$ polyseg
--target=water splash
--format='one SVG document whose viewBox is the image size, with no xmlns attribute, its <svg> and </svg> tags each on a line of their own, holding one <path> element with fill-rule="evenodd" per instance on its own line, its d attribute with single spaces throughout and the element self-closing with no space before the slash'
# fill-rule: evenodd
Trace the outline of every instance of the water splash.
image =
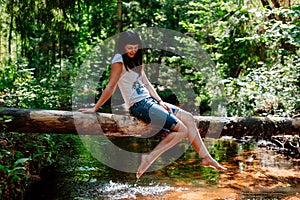
<svg viewBox="0 0 300 200">
<path fill-rule="evenodd" d="M 146 186 L 142 186 L 137 183 L 133 184 L 127 183 L 122 183 L 110 181 L 107 183 L 100 184 L 92 189 L 90 189 L 84 192 L 82 197 L 105 197 L 105 199 L 115 199 L 113 200 L 122 199 L 137 199 L 138 197 L 145 196 L 161 197 L 166 193 L 169 191 L 179 191 L 188 190 L 185 188 L 177 188 L 169 186 L 165 184 L 164 185 L 156 184 L 149 184 Z"/>
</svg>

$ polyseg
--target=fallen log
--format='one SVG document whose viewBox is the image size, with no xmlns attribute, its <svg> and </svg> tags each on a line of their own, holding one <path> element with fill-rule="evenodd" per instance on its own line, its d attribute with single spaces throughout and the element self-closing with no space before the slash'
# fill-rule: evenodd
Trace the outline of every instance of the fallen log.
<svg viewBox="0 0 300 200">
<path fill-rule="evenodd" d="M 0 110 L 0 122 L 2 131 L 11 132 L 34 133 L 74 134 L 100 135 L 104 135 L 112 137 L 150 137 L 161 131 L 155 126 L 146 124 L 129 115 L 123 115 L 103 113 L 89 114 L 84 114 L 79 112 L 50 110 L 40 110 L 26 109 L 8 108 L 2 107 Z M 231 136 L 238 138 L 245 136 L 253 136 L 257 138 L 270 139 L 272 136 L 285 134 L 290 135 L 299 135 L 300 131 L 300 118 L 266 117 L 253 117 L 249 118 L 237 117 L 198 116 L 197 116 L 194 116 L 199 131 L 202 137 L 210 137 L 217 138 L 221 136 Z M 2 119 L 8 119 L 9 115 L 12 119 L 6 120 Z"/>
</svg>

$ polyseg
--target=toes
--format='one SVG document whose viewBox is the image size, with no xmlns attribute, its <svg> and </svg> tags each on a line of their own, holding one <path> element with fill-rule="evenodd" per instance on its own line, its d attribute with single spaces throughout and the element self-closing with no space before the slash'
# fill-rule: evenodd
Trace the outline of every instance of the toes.
<svg viewBox="0 0 300 200">
<path fill-rule="evenodd" d="M 139 172 L 136 173 L 136 178 L 139 179 L 140 179 L 140 178 L 142 174 Z"/>
<path fill-rule="evenodd" d="M 217 162 L 215 160 L 211 160 L 203 159 L 201 165 L 204 166 L 215 168 L 216 170 L 223 171 L 227 170 L 228 169 L 222 166 Z"/>
<path fill-rule="evenodd" d="M 147 154 L 142 154 L 141 159 L 141 163 L 136 174 L 136 178 L 139 179 L 147 169 L 149 166 L 148 167 L 149 163 L 147 161 Z"/>
</svg>

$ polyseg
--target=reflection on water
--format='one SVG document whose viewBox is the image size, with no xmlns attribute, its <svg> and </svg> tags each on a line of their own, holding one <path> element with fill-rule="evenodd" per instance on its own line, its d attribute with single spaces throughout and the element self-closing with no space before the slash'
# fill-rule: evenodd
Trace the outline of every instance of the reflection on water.
<svg viewBox="0 0 300 200">
<path fill-rule="evenodd" d="M 282 199 L 288 196 L 299 197 L 300 189 L 300 185 L 299 160 L 275 153 L 261 142 L 253 141 L 250 139 L 235 140 L 231 138 L 225 138 L 220 140 L 210 139 L 205 139 L 205 143 L 213 157 L 224 166 L 229 169 L 225 172 L 220 172 L 208 167 L 204 167 L 200 166 L 201 160 L 195 150 L 190 146 L 185 145 L 186 151 L 181 157 L 171 164 L 161 169 L 149 172 L 142 176 L 141 180 L 137 181 L 134 173 L 127 173 L 110 168 L 104 165 L 92 156 L 83 145 L 77 145 L 67 158 L 63 158 L 59 169 L 46 173 L 43 181 L 27 195 L 27 199 L 43 199 L 45 200 L 56 199 L 170 199 L 174 200 L 179 199 L 254 199 Z M 137 152 L 149 152 L 160 140 L 153 139 L 121 138 L 123 139 L 110 139 L 113 143 L 127 150 L 131 150 Z M 88 140 L 94 148 L 100 147 L 99 138 L 95 139 L 96 136 L 88 136 Z M 132 164 L 132 168 L 136 169 L 136 164 Z M 130 165 L 130 163 L 124 163 L 124 165 Z M 135 161 L 138 165 L 139 160 Z"/>
</svg>

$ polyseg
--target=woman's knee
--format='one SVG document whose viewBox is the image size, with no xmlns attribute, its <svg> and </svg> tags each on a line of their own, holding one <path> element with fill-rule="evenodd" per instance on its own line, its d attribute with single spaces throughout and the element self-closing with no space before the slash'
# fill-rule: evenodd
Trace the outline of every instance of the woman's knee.
<svg viewBox="0 0 300 200">
<path fill-rule="evenodd" d="M 178 110 L 177 117 L 185 123 L 187 122 L 192 123 L 190 122 L 194 123 L 194 117 L 191 113 L 184 110 L 180 110 L 179 112 Z"/>
<path fill-rule="evenodd" d="M 188 129 L 184 123 L 180 121 L 179 121 L 174 128 L 174 132 L 175 130 L 179 136 L 183 138 L 186 138 L 188 135 Z"/>
</svg>

